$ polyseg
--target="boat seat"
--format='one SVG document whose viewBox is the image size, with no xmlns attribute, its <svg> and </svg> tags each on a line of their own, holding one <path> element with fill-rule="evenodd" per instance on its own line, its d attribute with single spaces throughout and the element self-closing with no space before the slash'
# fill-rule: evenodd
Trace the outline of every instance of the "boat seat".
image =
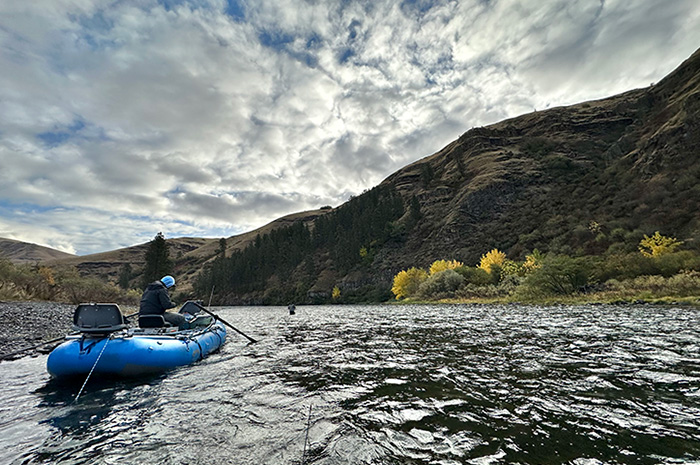
<svg viewBox="0 0 700 465">
<path fill-rule="evenodd" d="M 138 320 L 139 328 L 156 328 L 167 327 L 171 326 L 168 322 L 167 323 L 162 315 L 140 315 Z"/>
<path fill-rule="evenodd" d="M 73 318 L 73 322 L 76 329 L 83 333 L 92 334 L 106 334 L 121 330 L 127 327 L 123 316 L 117 304 L 111 303 L 84 303 L 78 305 L 74 312 Z"/>
</svg>

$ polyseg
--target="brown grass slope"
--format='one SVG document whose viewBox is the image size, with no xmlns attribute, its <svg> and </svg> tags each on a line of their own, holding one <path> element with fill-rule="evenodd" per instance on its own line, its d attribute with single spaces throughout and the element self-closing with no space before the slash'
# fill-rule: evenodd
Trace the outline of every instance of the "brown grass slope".
<svg viewBox="0 0 700 465">
<path fill-rule="evenodd" d="M 424 216 L 403 245 L 384 252 L 380 267 L 396 269 L 416 265 L 424 266 L 438 258 L 459 258 L 471 265 L 477 263 L 480 256 L 495 246 L 516 258 L 535 248 L 566 253 L 601 253 L 615 242 L 659 230 L 665 234 L 676 235 L 691 245 L 700 239 L 700 159 L 700 55 L 698 51 L 658 84 L 604 99 L 532 113 L 469 131 L 440 151 L 397 172 L 383 182 L 396 187 L 407 200 L 416 195 Z"/>
<path fill-rule="evenodd" d="M 32 264 L 49 260 L 73 257 L 74 255 L 57 250 L 35 244 L 10 239 L 0 238 L 0 258 L 4 258 L 15 264 Z"/>
</svg>

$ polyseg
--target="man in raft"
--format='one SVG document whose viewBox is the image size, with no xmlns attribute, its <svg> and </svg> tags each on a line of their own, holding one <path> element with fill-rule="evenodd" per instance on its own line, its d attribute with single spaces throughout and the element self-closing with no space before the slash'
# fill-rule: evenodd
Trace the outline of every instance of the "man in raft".
<svg viewBox="0 0 700 465">
<path fill-rule="evenodd" d="M 184 316 L 178 313 L 169 312 L 165 311 L 176 306 L 170 299 L 168 289 L 174 287 L 175 281 L 172 276 L 166 275 L 158 281 L 149 284 L 143 294 L 140 303 L 139 316 L 146 315 L 162 315 L 165 321 L 169 323 L 173 326 L 181 327 L 186 321 Z"/>
</svg>

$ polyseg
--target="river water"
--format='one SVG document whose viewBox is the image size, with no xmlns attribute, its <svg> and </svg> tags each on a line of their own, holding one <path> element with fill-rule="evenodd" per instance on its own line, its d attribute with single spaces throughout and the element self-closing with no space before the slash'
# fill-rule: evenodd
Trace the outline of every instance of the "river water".
<svg viewBox="0 0 700 465">
<path fill-rule="evenodd" d="M 454 306 L 328 306 L 298 307 L 294 317 L 281 307 L 235 307 L 215 309 L 219 315 L 260 342 L 251 345 L 231 331 L 224 349 L 199 363 L 152 378 L 133 380 L 90 379 L 78 402 L 72 402 L 81 385 L 51 382 L 45 370 L 46 355 L 0 363 L 0 464 L 512 464 L 700 464 L 700 311 L 684 308 L 591 306 L 582 307 Z"/>
</svg>

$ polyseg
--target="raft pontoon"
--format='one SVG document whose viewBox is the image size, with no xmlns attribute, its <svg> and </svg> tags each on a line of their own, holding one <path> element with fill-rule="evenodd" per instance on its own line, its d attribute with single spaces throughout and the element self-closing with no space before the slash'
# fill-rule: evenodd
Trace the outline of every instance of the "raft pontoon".
<svg viewBox="0 0 700 465">
<path fill-rule="evenodd" d="M 188 329 L 167 326 L 161 315 L 140 317 L 139 328 L 128 328 L 117 304 L 91 303 L 78 305 L 73 318 L 75 328 L 79 333 L 67 336 L 65 341 L 51 352 L 47 360 L 47 371 L 54 377 L 86 376 L 91 372 L 110 375 L 131 376 L 160 372 L 197 362 L 222 346 L 226 338 L 226 329 L 222 322 L 210 316 L 204 315 L 195 316 L 187 325 Z M 179 312 L 195 315 L 198 310 L 195 302 L 187 302 Z"/>
</svg>

